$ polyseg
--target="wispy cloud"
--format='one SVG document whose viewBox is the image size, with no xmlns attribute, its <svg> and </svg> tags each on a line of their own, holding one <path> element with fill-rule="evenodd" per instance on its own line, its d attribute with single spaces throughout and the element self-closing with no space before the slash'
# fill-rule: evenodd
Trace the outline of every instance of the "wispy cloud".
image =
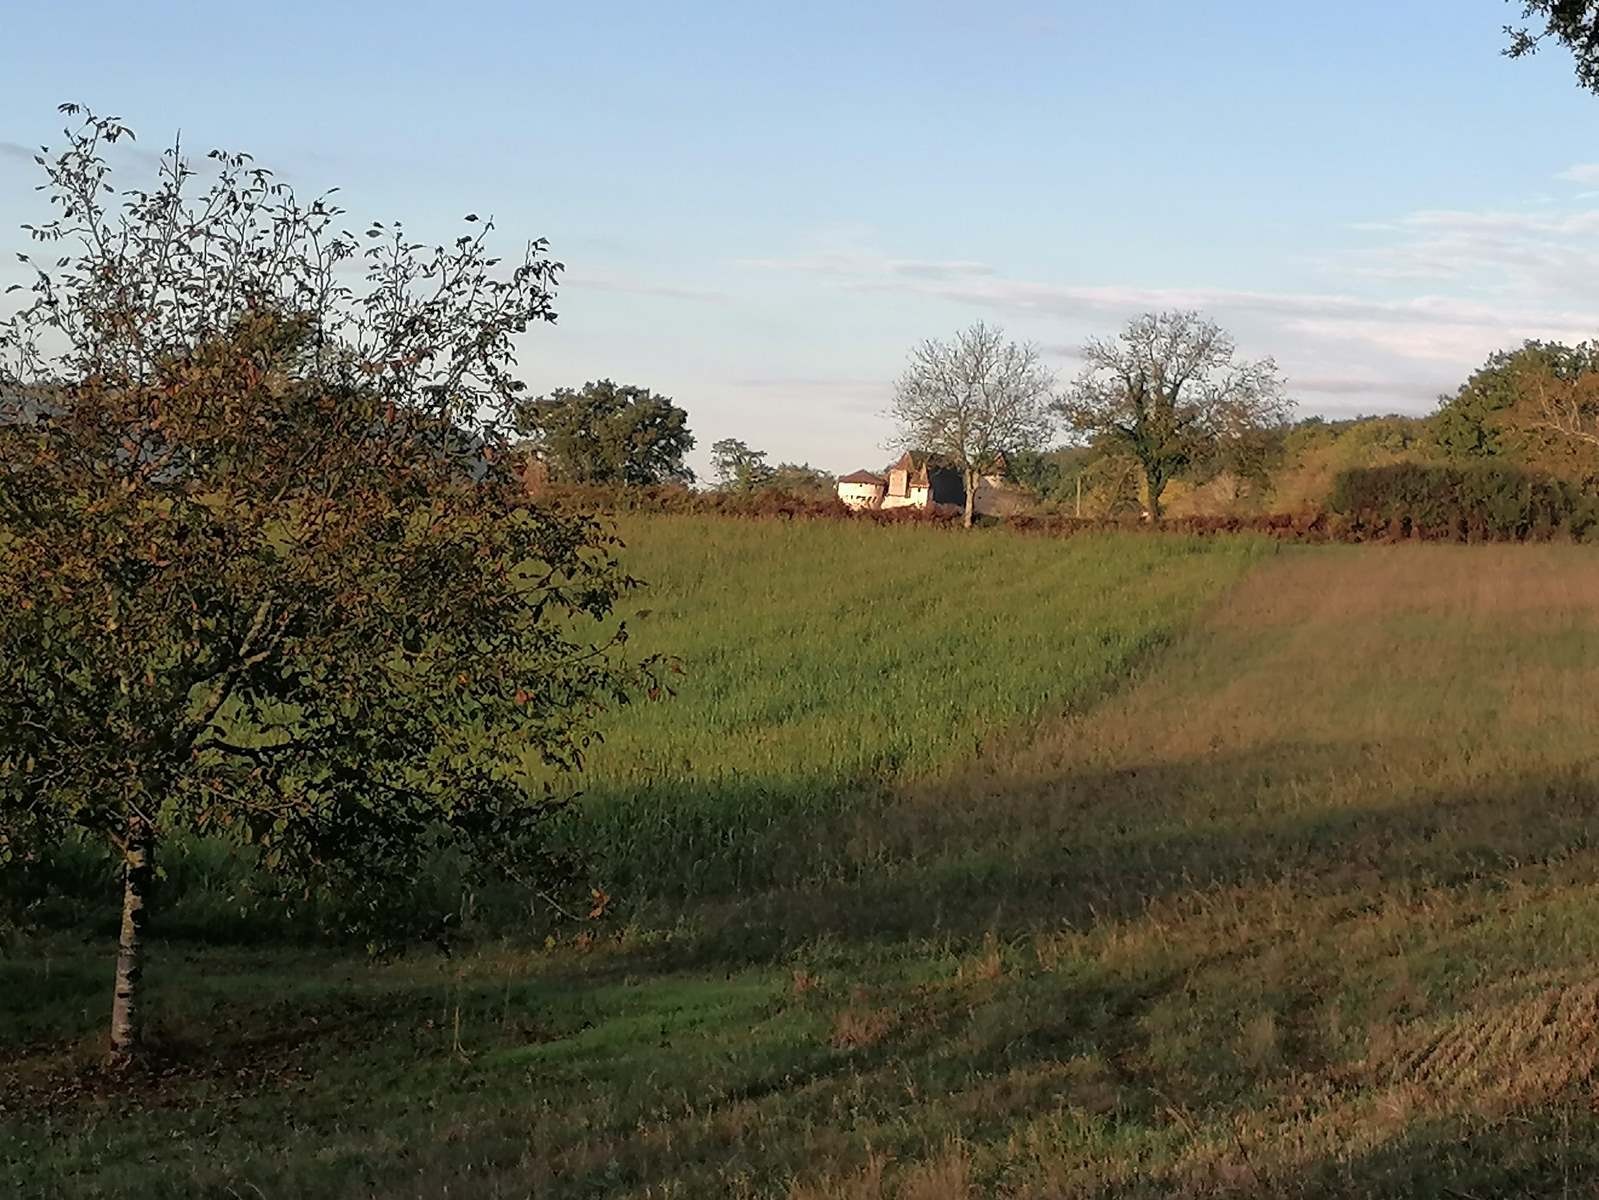
<svg viewBox="0 0 1599 1200">
<path fill-rule="evenodd" d="M 1599 328 L 1599 318 L 1592 311 L 1534 306 L 1514 308 L 1437 293 L 1402 299 L 1381 299 L 1341 293 L 1256 291 L 1218 288 L 1064 284 L 1007 277 L 992 269 L 972 270 L 980 264 L 950 263 L 945 270 L 913 274 L 892 270 L 892 261 L 877 255 L 833 252 L 807 259 L 753 260 L 745 265 L 766 270 L 819 271 L 853 290 L 911 291 L 1002 313 L 1104 322 L 1144 311 L 1193 308 L 1220 314 L 1244 315 L 1313 336 L 1368 342 L 1411 357 L 1453 358 L 1467 341 L 1475 345 L 1484 333 L 1564 335 Z"/>
<path fill-rule="evenodd" d="M 732 385 L 741 389 L 790 391 L 801 390 L 836 391 L 845 390 L 878 389 L 884 386 L 884 381 L 879 377 L 817 376 L 757 376 L 738 378 L 731 381 Z"/>
<path fill-rule="evenodd" d="M 885 408 L 893 384 L 889 377 L 778 375 L 747 377 L 731 381 L 731 386 L 740 391 L 761 394 L 763 402 L 786 399 L 801 403 L 813 411 L 819 408 L 830 408 L 836 411 L 877 415 Z"/>
<path fill-rule="evenodd" d="M 32 162 L 37 150 L 12 141 L 0 140 L 0 158 L 13 159 L 19 161 Z"/>
<path fill-rule="evenodd" d="M 1587 185 L 1599 184 L 1599 164 L 1577 164 L 1557 174 L 1556 178 L 1563 181 Z"/>
<path fill-rule="evenodd" d="M 1500 313 L 1508 325 L 1548 324 L 1565 331 L 1578 327 L 1585 338 L 1599 327 L 1593 308 L 1593 280 L 1599 273 L 1599 208 L 1575 207 L 1567 210 L 1485 211 L 1426 210 L 1366 229 L 1376 235 L 1373 246 L 1327 265 L 1349 277 L 1395 287 L 1412 285 L 1459 296 L 1492 296 L 1490 311 Z M 1487 320 L 1479 312 L 1473 320 Z"/>
<path fill-rule="evenodd" d="M 1599 208 L 1540 205 L 1523 210 L 1426 209 L 1360 228 L 1373 236 L 1371 246 L 1314 263 L 1311 274 L 1330 286 L 1298 290 L 1067 283 L 1009 276 L 989 265 L 964 259 L 937 262 L 897 259 L 871 248 L 837 247 L 795 258 L 746 260 L 750 269 L 820 275 L 849 290 L 911 293 L 974 307 L 996 315 L 1048 319 L 1065 325 L 1104 329 L 1142 311 L 1195 308 L 1211 313 L 1290 362 L 1346 362 L 1357 370 L 1337 373 L 1347 386 L 1364 369 L 1373 395 L 1430 400 L 1438 388 L 1392 380 L 1447 378 L 1474 365 L 1494 349 L 1531 337 L 1583 340 L 1599 333 L 1599 305 L 1591 282 L 1599 275 Z"/>
<path fill-rule="evenodd" d="M 1300 375 L 1292 376 L 1290 383 L 1294 391 L 1317 396 L 1396 398 L 1424 402 L 1432 401 L 1448 388 L 1445 384 L 1398 381 L 1377 377 Z"/>
<path fill-rule="evenodd" d="M 562 277 L 562 288 L 579 291 L 588 290 L 714 303 L 726 302 L 731 297 L 722 290 L 661 283 L 646 279 L 593 270 L 569 272 Z"/>
<path fill-rule="evenodd" d="M 982 262 L 964 260 L 942 261 L 934 260 L 896 259 L 869 251 L 851 250 L 834 250 L 788 258 L 754 259 L 738 260 L 737 265 L 758 269 L 813 274 L 847 280 L 855 279 L 867 273 L 914 280 L 942 280 L 992 276 L 997 274 L 995 268 Z"/>
</svg>

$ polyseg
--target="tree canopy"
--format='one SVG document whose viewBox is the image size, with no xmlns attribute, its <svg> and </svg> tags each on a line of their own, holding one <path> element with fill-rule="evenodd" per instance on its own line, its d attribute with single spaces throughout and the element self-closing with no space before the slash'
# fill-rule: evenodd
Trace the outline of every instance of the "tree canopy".
<svg viewBox="0 0 1599 1200">
<path fill-rule="evenodd" d="M 1238 362 L 1234 340 L 1218 325 L 1189 310 L 1146 314 L 1132 320 L 1115 340 L 1091 339 L 1082 349 L 1084 368 L 1060 405 L 1066 424 L 1082 439 L 1124 449 L 1138 461 L 1143 476 L 1145 509 L 1153 520 L 1161 516 L 1161 497 L 1168 483 L 1186 469 L 1225 455 L 1235 445 L 1242 461 L 1253 432 L 1282 425 L 1292 410 L 1272 359 Z"/>
<path fill-rule="evenodd" d="M 1514 350 L 1496 352 L 1462 384 L 1454 396 L 1445 398 L 1431 421 L 1433 438 L 1446 456 L 1457 461 L 1503 457 L 1532 468 L 1577 481 L 1599 477 L 1599 343 L 1565 344 L 1530 340 Z"/>
<path fill-rule="evenodd" d="M 773 490 L 792 495 L 820 498 L 828 498 L 836 495 L 837 479 L 832 473 L 805 463 L 782 462 L 772 468 L 767 486 Z"/>
<path fill-rule="evenodd" d="M 1522 20 L 1532 23 L 1505 28 L 1511 40 L 1505 52 L 1514 59 L 1535 53 L 1544 43 L 1552 40 L 1564 46 L 1573 54 L 1577 77 L 1581 86 L 1591 91 L 1599 92 L 1599 0 L 1511 0 L 1522 7 Z"/>
<path fill-rule="evenodd" d="M 552 478 L 565 482 L 641 486 L 692 482 L 693 474 L 683 460 L 696 443 L 687 425 L 687 413 L 668 398 L 636 385 L 618 385 L 607 379 L 588 382 L 580 389 L 561 388 L 519 406 L 518 427 L 549 467 Z"/>
<path fill-rule="evenodd" d="M 770 485 L 775 471 L 766 461 L 766 451 L 755 450 L 742 440 L 734 438 L 722 438 L 712 445 L 712 469 L 719 489 L 736 491 L 751 491 Z"/>
<path fill-rule="evenodd" d="M 997 471 L 1010 456 L 1043 448 L 1052 430 L 1053 375 L 1034 346 L 1009 340 L 1001 329 L 978 322 L 947 341 L 932 338 L 915 347 L 897 384 L 889 415 L 896 426 L 895 443 L 903 449 L 926 452 L 948 462 L 962 472 L 965 491 L 964 523 L 971 526 L 979 477 Z"/>
<path fill-rule="evenodd" d="M 138 1049 L 145 904 L 162 840 L 183 831 L 229 839 L 285 892 L 337 886 L 364 897 L 373 917 L 443 847 L 524 875 L 542 870 L 540 830 L 565 797 L 559 779 L 580 766 L 600 711 L 652 685 L 649 664 L 628 663 L 604 620 L 628 584 L 602 528 L 581 514 L 528 506 L 508 453 L 516 336 L 550 319 L 558 267 L 537 240 L 502 269 L 482 220 L 451 242 L 430 247 L 380 223 L 352 236 L 327 198 L 304 201 L 245 156 L 215 152 L 199 166 L 173 149 L 153 184 L 115 193 L 106 148 L 133 136 L 119 121 L 65 109 L 80 120 L 57 155 L 40 157 L 52 218 L 29 229 L 39 246 L 31 289 L 0 329 L 0 393 L 31 397 L 30 409 L 0 426 L 0 860 L 29 860 L 76 836 L 110 845 L 123 861 L 123 914 L 111 1035 L 112 1058 L 126 1062 Z"/>
</svg>

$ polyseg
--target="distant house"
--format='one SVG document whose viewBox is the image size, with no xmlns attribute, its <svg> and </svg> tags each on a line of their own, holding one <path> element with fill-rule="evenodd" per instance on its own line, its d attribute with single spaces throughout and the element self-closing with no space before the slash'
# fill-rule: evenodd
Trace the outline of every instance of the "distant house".
<svg viewBox="0 0 1599 1200">
<path fill-rule="evenodd" d="M 841 501 L 852 509 L 881 507 L 887 484 L 886 477 L 866 470 L 860 470 L 837 478 L 837 493 Z"/>
<path fill-rule="evenodd" d="M 840 500 L 851 508 L 939 508 L 964 509 L 965 490 L 962 471 L 936 456 L 920 452 L 907 451 L 881 475 L 864 470 L 840 477 L 837 489 Z M 999 471 L 979 477 L 973 510 L 982 516 L 1003 512 L 1016 491 L 1004 476 L 1002 463 Z"/>
</svg>

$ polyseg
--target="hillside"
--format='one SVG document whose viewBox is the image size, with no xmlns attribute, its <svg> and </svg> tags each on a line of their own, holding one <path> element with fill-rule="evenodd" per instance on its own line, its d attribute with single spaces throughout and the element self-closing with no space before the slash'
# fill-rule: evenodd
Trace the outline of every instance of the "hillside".
<svg viewBox="0 0 1599 1200">
<path fill-rule="evenodd" d="M 1599 709 L 1599 567 L 1581 546 L 1283 547 L 1128 536 L 1054 541 L 994 533 L 656 518 L 628 523 L 629 566 L 654 584 L 634 612 L 641 646 L 675 650 L 687 670 L 678 698 L 625 713 L 593 762 L 588 829 L 606 832 L 622 915 L 548 948 L 513 935 L 376 964 L 347 952 L 213 938 L 165 944 L 152 971 L 166 1066 L 119 1098 L 89 1066 L 105 1003 L 105 944 L 61 931 L 14 938 L 0 961 L 0 1193 L 46 1195 L 502 1196 L 831 1198 L 1558 1195 L 1599 1166 L 1590 1104 L 1599 1063 L 1598 771 L 1590 747 Z"/>
<path fill-rule="evenodd" d="M 875 809 L 891 788 L 935 775 L 998 742 L 1026 733 L 1036 719 L 1078 708 L 1108 691 L 1271 548 L 1249 541 L 1083 538 L 1046 546 L 1006 532 L 966 538 L 950 530 L 835 523 L 630 516 L 620 526 L 629 570 L 649 583 L 627 613 L 638 649 L 674 654 L 684 666 L 671 702 L 626 710 L 590 756 L 586 788 L 594 841 L 607 847 L 607 879 L 631 890 L 698 896 L 860 866 L 853 851 L 818 836 Z"/>
<path fill-rule="evenodd" d="M 1269 463 L 1269 481 L 1264 485 L 1244 483 L 1227 471 L 1200 485 L 1178 480 L 1168 489 L 1167 508 L 1171 515 L 1228 515 L 1262 511 L 1296 513 L 1325 508 L 1337 475 L 1346 470 L 1386 466 L 1401 462 L 1436 462 L 1441 456 L 1422 418 L 1387 416 L 1332 422 L 1301 422 L 1286 433 Z"/>
<path fill-rule="evenodd" d="M 1390 415 L 1329 421 L 1315 416 L 1238 444 L 1228 460 L 1207 464 L 1199 461 L 1168 484 L 1161 501 L 1168 516 L 1245 516 L 1269 512 L 1295 514 L 1325 509 L 1337 475 L 1346 470 L 1387 466 L 1402 462 L 1436 463 L 1444 460 L 1431 418 Z M 1073 515 L 1079 512 L 1078 486 L 1080 481 L 1082 517 L 1136 516 L 1141 509 L 1139 471 L 1131 457 L 1096 446 L 1070 446 L 1017 460 L 1017 475 L 1042 511 Z"/>
</svg>

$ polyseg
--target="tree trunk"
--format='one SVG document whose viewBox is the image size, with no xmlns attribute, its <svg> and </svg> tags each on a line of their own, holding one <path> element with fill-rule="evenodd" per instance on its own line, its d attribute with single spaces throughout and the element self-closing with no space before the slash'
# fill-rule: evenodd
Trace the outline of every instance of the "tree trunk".
<svg viewBox="0 0 1599 1200">
<path fill-rule="evenodd" d="M 1145 518 L 1152 523 L 1160 521 L 1162 515 L 1161 498 L 1166 482 L 1164 478 L 1146 469 L 1141 490 Z"/>
<path fill-rule="evenodd" d="M 135 1061 L 140 1052 L 143 1031 L 141 986 L 144 964 L 143 938 L 147 895 L 154 871 L 152 831 L 145 820 L 136 816 L 130 820 L 124 852 L 124 899 L 110 1031 L 109 1065 L 121 1069 Z"/>
<path fill-rule="evenodd" d="M 977 473 L 972 470 L 966 470 L 966 477 L 963 522 L 963 528 L 972 528 L 974 521 Z"/>
</svg>

